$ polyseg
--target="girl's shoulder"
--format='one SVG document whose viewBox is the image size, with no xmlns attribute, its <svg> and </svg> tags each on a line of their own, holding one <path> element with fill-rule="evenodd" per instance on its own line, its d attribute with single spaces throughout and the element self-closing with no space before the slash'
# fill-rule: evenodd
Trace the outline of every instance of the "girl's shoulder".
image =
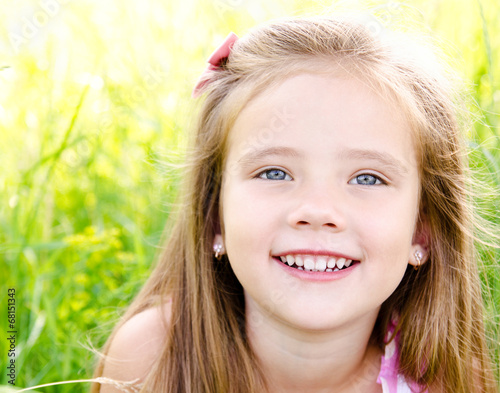
<svg viewBox="0 0 500 393">
<path fill-rule="evenodd" d="M 153 365 L 155 361 L 161 354 L 166 337 L 171 314 L 171 302 L 163 305 L 145 310 L 135 315 L 124 323 L 115 333 L 105 358 L 102 376 L 117 381 L 130 381 L 138 379 L 137 383 L 141 383 Z M 100 391 L 102 393 L 115 393 L 121 391 L 110 385 L 106 385 L 102 384 Z"/>
</svg>

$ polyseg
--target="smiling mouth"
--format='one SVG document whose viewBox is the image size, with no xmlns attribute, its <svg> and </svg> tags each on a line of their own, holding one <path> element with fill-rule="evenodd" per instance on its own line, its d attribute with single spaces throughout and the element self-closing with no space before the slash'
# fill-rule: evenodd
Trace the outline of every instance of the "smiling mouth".
<svg viewBox="0 0 500 393">
<path fill-rule="evenodd" d="M 300 270 L 316 272 L 334 272 L 344 270 L 357 263 L 360 261 L 340 257 L 313 255 L 289 255 L 275 256 L 273 258 L 290 267 Z"/>
</svg>

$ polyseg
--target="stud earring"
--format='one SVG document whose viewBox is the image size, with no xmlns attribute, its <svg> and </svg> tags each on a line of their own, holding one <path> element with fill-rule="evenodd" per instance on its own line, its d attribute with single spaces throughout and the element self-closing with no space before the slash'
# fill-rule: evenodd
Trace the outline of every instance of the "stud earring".
<svg viewBox="0 0 500 393">
<path fill-rule="evenodd" d="M 214 255 L 217 260 L 221 260 L 221 259 L 223 252 L 223 248 L 222 244 L 218 243 L 215 243 L 213 247 Z"/>
<path fill-rule="evenodd" d="M 423 256 L 421 251 L 420 250 L 416 250 L 414 254 L 415 259 L 418 265 L 414 266 L 414 270 L 418 270 L 420 267 L 422 259 Z"/>
</svg>

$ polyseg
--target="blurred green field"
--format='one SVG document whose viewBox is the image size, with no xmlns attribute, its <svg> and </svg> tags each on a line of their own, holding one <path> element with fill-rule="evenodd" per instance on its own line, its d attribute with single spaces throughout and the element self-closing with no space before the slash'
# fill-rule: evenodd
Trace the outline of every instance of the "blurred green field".
<svg viewBox="0 0 500 393">
<path fill-rule="evenodd" d="M 102 345 L 117 319 L 145 280 L 155 256 L 176 187 L 178 173 L 167 169 L 163 162 L 179 162 L 196 106 L 189 94 L 204 66 L 206 58 L 231 30 L 241 35 L 254 24 L 285 15 L 309 13 L 332 2 L 320 1 L 253 0 L 109 1 L 43 0 L 17 2 L 5 0 L 0 4 L 0 310 L 0 391 L 7 387 L 7 288 L 16 288 L 17 325 L 16 387 L 25 387 L 66 380 L 91 378 L 95 357 L 91 349 Z M 387 23 L 402 13 L 428 28 L 444 45 L 462 76 L 467 80 L 474 99 L 470 109 L 477 120 L 470 131 L 471 165 L 490 188 L 489 195 L 478 202 L 497 232 L 500 225 L 500 114 L 500 5 L 497 0 L 416 0 L 399 3 L 374 1 L 361 3 L 376 5 Z M 499 377 L 500 364 L 500 250 L 482 246 L 484 291 L 487 301 L 489 335 Z M 88 383 L 42 388 L 40 392 L 87 392 Z"/>
</svg>

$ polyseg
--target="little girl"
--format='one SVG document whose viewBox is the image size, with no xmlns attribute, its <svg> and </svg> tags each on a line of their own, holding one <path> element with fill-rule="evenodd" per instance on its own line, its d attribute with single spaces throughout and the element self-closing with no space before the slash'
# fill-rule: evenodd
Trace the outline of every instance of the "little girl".
<svg viewBox="0 0 500 393">
<path fill-rule="evenodd" d="M 483 332 L 481 293 L 473 247 L 462 141 L 450 84 L 428 52 L 382 29 L 371 19 L 357 21 L 343 16 L 284 20 L 258 27 L 239 40 L 233 33 L 210 58 L 210 64 L 193 93 L 205 96 L 181 191 L 181 201 L 163 253 L 154 272 L 110 338 L 96 375 L 135 384 L 93 385 L 93 392 L 116 392 L 130 385 L 129 391 L 214 393 L 261 392 L 361 392 L 447 392 L 452 393 L 497 392 Z"/>
</svg>

